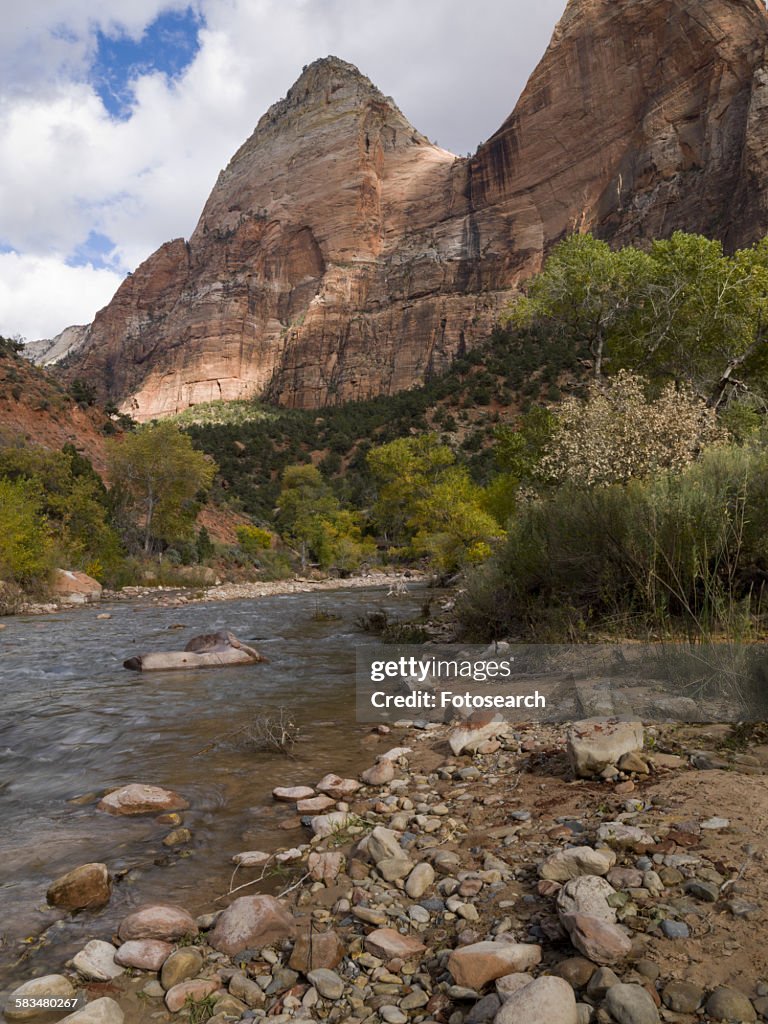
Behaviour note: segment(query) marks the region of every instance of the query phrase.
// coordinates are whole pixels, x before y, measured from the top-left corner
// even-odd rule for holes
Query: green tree
[[[455,462],[455,456],[450,447],[440,442],[437,434],[431,433],[398,439],[370,450],[367,456],[367,462],[376,485],[376,498],[373,510],[374,519],[387,538],[397,544],[406,543],[412,533],[409,525],[419,501],[426,497],[431,486],[437,482],[444,471]]]
[[[363,538],[360,514],[342,509],[340,503],[318,469],[310,464],[286,466],[281,478],[282,487],[277,502],[278,513],[277,519],[282,536],[290,544],[296,547],[303,568],[311,558],[324,568],[333,566],[346,571],[353,569],[374,550],[372,541]]]
[[[526,294],[514,302],[505,317],[513,326],[543,329],[553,338],[587,350],[593,374],[599,380],[605,372],[628,368],[652,378],[687,382],[716,409],[733,398],[755,390],[762,394],[768,386],[768,239],[728,256],[720,243],[698,235],[675,232],[670,239],[655,241],[647,253],[628,247],[616,251],[589,235],[573,235],[555,246],[540,274],[529,283]]]
[[[640,315],[628,340],[625,362],[647,373],[687,381],[716,408],[734,396],[765,384],[768,356],[768,239],[731,256],[724,254],[721,242],[677,231],[670,239],[653,242],[650,255],[653,270],[644,283]]]
[[[88,459],[69,444],[59,451],[34,446],[14,445],[0,448],[0,475],[14,481],[27,481],[35,485],[39,494],[41,511],[48,523],[58,560],[69,567],[81,569],[99,579],[106,579],[118,568],[123,556],[120,540],[110,520],[107,491]]]
[[[262,551],[267,550],[271,547],[272,539],[272,534],[267,529],[253,525],[242,525],[237,527],[236,534],[239,547],[247,554],[253,557],[258,555]]]
[[[146,425],[120,439],[111,440],[108,449],[108,469],[116,510],[125,527],[137,531],[144,553],[150,553],[157,543],[192,539],[195,516],[199,508],[197,497],[211,486],[217,466],[209,457],[194,448],[191,440],[172,423],[166,421]]]
[[[413,547],[417,553],[427,554],[442,572],[452,572],[465,566],[482,562],[491,554],[493,540],[503,535],[503,531],[496,519],[484,508],[484,493],[482,488],[473,483],[466,468],[453,466],[446,469],[441,475],[416,502],[409,525],[414,532]]]
[[[28,584],[44,577],[50,569],[51,538],[43,510],[42,494],[39,485],[33,481],[23,479],[11,480],[3,476],[0,480],[0,578],[22,584]]]
[[[613,342],[622,336],[637,313],[639,298],[652,269],[648,255],[630,247],[616,251],[588,234],[574,234],[556,245],[540,273],[529,284],[527,294],[518,299],[507,312],[506,321],[517,327],[530,327],[536,324],[544,325],[555,337],[567,339],[588,352],[594,377],[600,380],[612,354]]]
[[[198,561],[202,563],[213,557],[215,550],[215,546],[205,525],[202,525],[197,535],[195,544]]]

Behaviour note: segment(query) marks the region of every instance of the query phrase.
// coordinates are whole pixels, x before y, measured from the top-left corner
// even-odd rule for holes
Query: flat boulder
[[[124,668],[136,671],[158,671],[180,669],[195,669],[260,663],[268,660],[255,649],[241,642],[231,633],[226,630],[215,633],[201,635],[190,640],[183,651],[155,652],[129,658],[124,663]]]
[[[347,778],[343,778],[333,773],[329,773],[320,780],[316,787],[317,791],[332,797],[336,800],[345,800],[352,796],[361,787],[361,783],[355,779]]]
[[[544,976],[532,981],[508,997],[494,1018],[494,1024],[579,1024],[579,1015],[573,990],[567,982],[558,977]]]
[[[557,851],[540,864],[538,869],[539,877],[545,880],[560,882],[565,882],[571,879],[587,875],[593,875],[602,876],[606,875],[616,862],[616,856],[611,850],[599,851],[587,846],[581,846],[562,849]]]
[[[175,792],[157,786],[137,783],[132,783],[106,794],[97,805],[97,809],[115,815],[128,816],[158,813],[164,811],[174,811],[187,809],[189,805],[188,801]]]
[[[541,960],[541,949],[539,945],[508,942],[484,941],[456,948],[450,955],[448,961],[448,969],[456,984],[479,991],[489,982],[513,973],[524,973],[539,964]]]
[[[47,902],[51,905],[70,911],[101,908],[108,904],[111,896],[111,879],[106,865],[102,863],[88,863],[75,868],[54,881],[47,890]]]
[[[279,802],[296,803],[301,800],[309,799],[315,796],[315,791],[312,787],[304,786],[295,786],[291,787],[277,787],[272,790],[273,799]]]
[[[365,949],[372,954],[385,960],[399,958],[406,959],[423,954],[426,950],[425,945],[412,936],[402,934],[391,928],[383,927],[375,930],[367,935],[364,940]]]
[[[235,864],[245,868],[255,868],[262,867],[271,861],[275,855],[261,851],[244,851],[234,855],[232,859]]]
[[[184,909],[173,904],[159,903],[142,906],[123,920],[118,929],[118,935],[121,941],[148,939],[155,939],[167,942],[172,942],[187,936],[196,936],[199,931],[198,926],[193,917]]]
[[[654,837],[638,826],[628,825],[619,821],[608,821],[600,825],[598,829],[598,839],[612,846],[622,848],[630,848],[638,845],[645,846],[654,846]]]
[[[324,812],[335,806],[336,802],[332,797],[323,794],[312,797],[299,800],[296,805],[296,809],[299,814],[319,814]]]
[[[567,733],[567,751],[572,768],[576,776],[585,778],[598,775],[610,765],[617,765],[622,756],[642,750],[644,741],[644,733],[642,721],[627,721],[615,718],[593,718],[574,723]]]
[[[294,918],[276,898],[266,895],[239,897],[221,913],[208,937],[208,942],[214,949],[231,956],[247,948],[260,948],[293,936],[296,927]]]
[[[171,954],[174,948],[171,943],[156,939],[127,940],[116,951],[114,958],[116,963],[122,966],[149,971],[159,971],[165,961]]]

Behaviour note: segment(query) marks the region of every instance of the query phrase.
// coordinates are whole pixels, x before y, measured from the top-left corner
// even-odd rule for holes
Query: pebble
[[[667,938],[672,939],[686,939],[690,937],[690,928],[683,922],[676,921],[669,919],[664,919],[661,924],[662,931]]]
[[[307,977],[310,982],[317,990],[322,997],[331,1000],[337,1000],[341,998],[344,992],[344,983],[337,973],[328,969],[319,968],[308,973]]]
[[[386,1005],[379,1008],[379,1015],[386,1024],[406,1024],[408,1019],[406,1014],[397,1007],[390,1005]]]

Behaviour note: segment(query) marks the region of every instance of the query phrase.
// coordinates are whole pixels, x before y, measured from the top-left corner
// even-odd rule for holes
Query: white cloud
[[[8,337],[20,334],[29,340],[52,337],[68,325],[88,323],[96,312],[108,302],[121,281],[121,276],[110,270],[68,266],[61,258],[28,256],[11,253],[0,253],[0,335]]]
[[[32,274],[28,306],[0,279],[0,320],[29,337],[40,333],[42,318],[56,332],[74,320],[90,320],[115,273],[84,269],[73,274],[64,262],[93,230],[112,238],[121,271],[132,269],[166,239],[190,234],[219,170],[249,134],[266,108],[287,91],[306,63],[331,53],[357,64],[404,112],[421,131],[456,153],[472,150],[506,118],[547,42],[566,0],[541,0],[533,6],[518,0],[418,0],[233,0],[195,0],[205,19],[197,57],[178,81],[169,83],[162,74],[145,75],[134,83],[136,105],[128,121],[111,120],[87,77],[98,27],[108,32],[120,25],[135,37],[162,11],[187,7],[185,0],[43,0],[10,6],[0,39],[0,242],[22,254],[28,278]],[[56,279],[51,299],[62,303],[43,318],[36,299]],[[78,302],[66,301],[67,285],[78,279]],[[0,275],[18,265],[6,256],[0,262]]]

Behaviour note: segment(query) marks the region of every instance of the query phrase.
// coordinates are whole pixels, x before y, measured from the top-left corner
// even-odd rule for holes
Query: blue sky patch
[[[114,260],[111,255],[116,245],[110,238],[103,234],[92,230],[86,239],[75,248],[66,261],[69,266],[76,267],[90,265],[97,269],[114,269]]]
[[[91,71],[91,81],[110,115],[115,119],[124,120],[130,117],[133,101],[131,81],[143,74],[161,72],[170,79],[178,77],[194,59],[200,47],[198,34],[202,24],[202,17],[189,6],[186,10],[164,12],[148,25],[140,39],[136,40],[125,34],[111,34],[97,33],[97,52]]]

